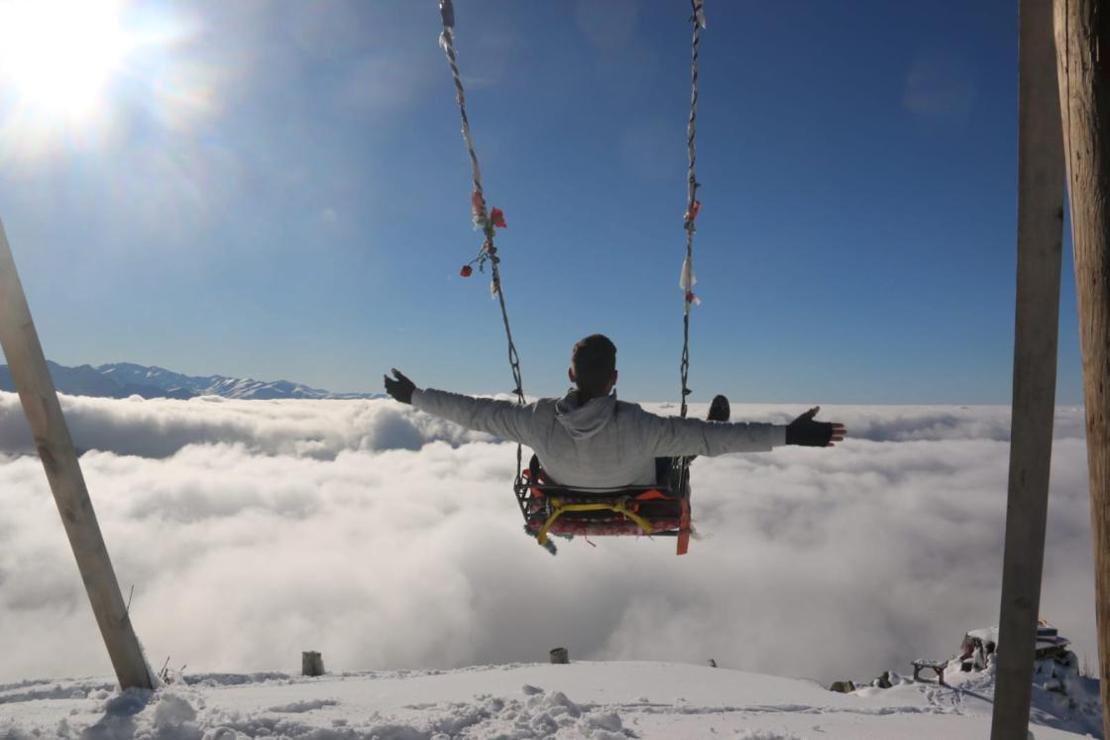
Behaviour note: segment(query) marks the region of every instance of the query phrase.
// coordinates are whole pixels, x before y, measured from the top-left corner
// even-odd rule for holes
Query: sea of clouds
[[[675,557],[673,539],[621,538],[562,542],[556,558],[525,537],[511,490],[516,448],[386,400],[340,401],[118,400],[63,396],[63,406],[125,597],[151,663],[201,671],[298,670],[301,650],[320,650],[330,671],[544,661],[550,647],[567,646],[573,659],[716,660],[721,666],[815,679],[866,678],[891,668],[907,672],[910,659],[954,654],[965,630],[997,623],[1008,461],[1009,409],[1004,407],[825,407],[822,417],[846,422],[852,437],[834,449],[782,448],[770,453],[700,458],[693,468],[693,506],[698,536],[685,557]],[[112,672],[15,394],[0,396],[0,681]],[[1076,652],[1093,663],[1096,652],[1087,475],[1082,409],[1058,408],[1041,613],[1075,641]],[[734,406],[733,418],[784,422],[805,409],[793,406]],[[668,404],[647,405],[662,414],[675,412]]]

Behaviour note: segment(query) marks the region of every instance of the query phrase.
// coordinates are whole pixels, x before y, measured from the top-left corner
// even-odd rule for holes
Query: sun
[[[101,103],[106,85],[121,65],[131,45],[130,39],[120,24],[121,3],[111,0],[0,0],[0,83],[4,89],[0,93],[31,115],[59,115],[72,119],[86,113]]]

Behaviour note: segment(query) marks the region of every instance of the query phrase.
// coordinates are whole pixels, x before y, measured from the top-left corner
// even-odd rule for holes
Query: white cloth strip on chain
[[[687,131],[688,165],[688,185],[686,211],[684,217],[684,228],[686,232],[686,252],[680,275],[680,286],[684,292],[683,345],[681,364],[681,401],[680,416],[685,417],[688,411],[687,398],[691,391],[688,386],[689,356],[689,326],[691,305],[700,302],[692,291],[696,281],[693,265],[693,237],[696,230],[695,222],[700,206],[696,193],[700,186],[696,177],[696,136],[698,89],[698,62],[701,31],[706,27],[703,0],[691,0],[692,10],[691,20],[693,28],[691,51],[691,100]]]

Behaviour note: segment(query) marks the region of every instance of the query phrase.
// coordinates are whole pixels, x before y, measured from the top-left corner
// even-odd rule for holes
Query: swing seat
[[[617,489],[591,489],[562,487],[549,481],[534,454],[529,465],[513,487],[525,519],[525,531],[536,539],[539,544],[554,552],[548,536],[574,537],[637,536],[676,536],[676,555],[687,553],[691,531],[688,480],[678,465],[656,486],[633,486]]]

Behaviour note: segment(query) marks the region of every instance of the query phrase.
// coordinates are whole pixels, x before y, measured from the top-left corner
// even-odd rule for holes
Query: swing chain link
[[[691,101],[687,132],[688,166],[687,186],[687,205],[684,217],[684,227],[686,234],[686,250],[685,265],[689,267],[692,276],[693,254],[693,240],[696,229],[694,222],[699,206],[697,199],[697,193],[699,186],[696,175],[696,139],[698,91],[698,66],[701,31],[705,26],[703,0],[691,0],[692,15],[690,19],[693,27],[691,51]],[[680,416],[686,418],[688,411],[687,399],[691,392],[688,385],[690,312],[692,300],[691,286],[686,288],[684,299],[683,336],[683,346],[680,369],[681,373],[681,401]]]
[[[472,140],[466,106],[465,93],[457,61],[454,45],[454,32],[455,18],[452,0],[438,0],[443,28],[439,38],[440,45],[446,55],[453,79],[461,121],[461,131],[470,159],[473,184],[475,216],[476,224],[482,228],[486,239],[483,250],[491,265],[491,290],[497,296],[508,345],[508,357],[514,383],[514,393],[520,406],[525,403],[519,355],[513,339],[503,290],[499,265],[500,261],[494,241],[494,233],[490,218],[486,211],[484,194],[478,157]],[[517,467],[516,480],[520,482],[522,470],[522,446],[518,444],[516,453]]]

